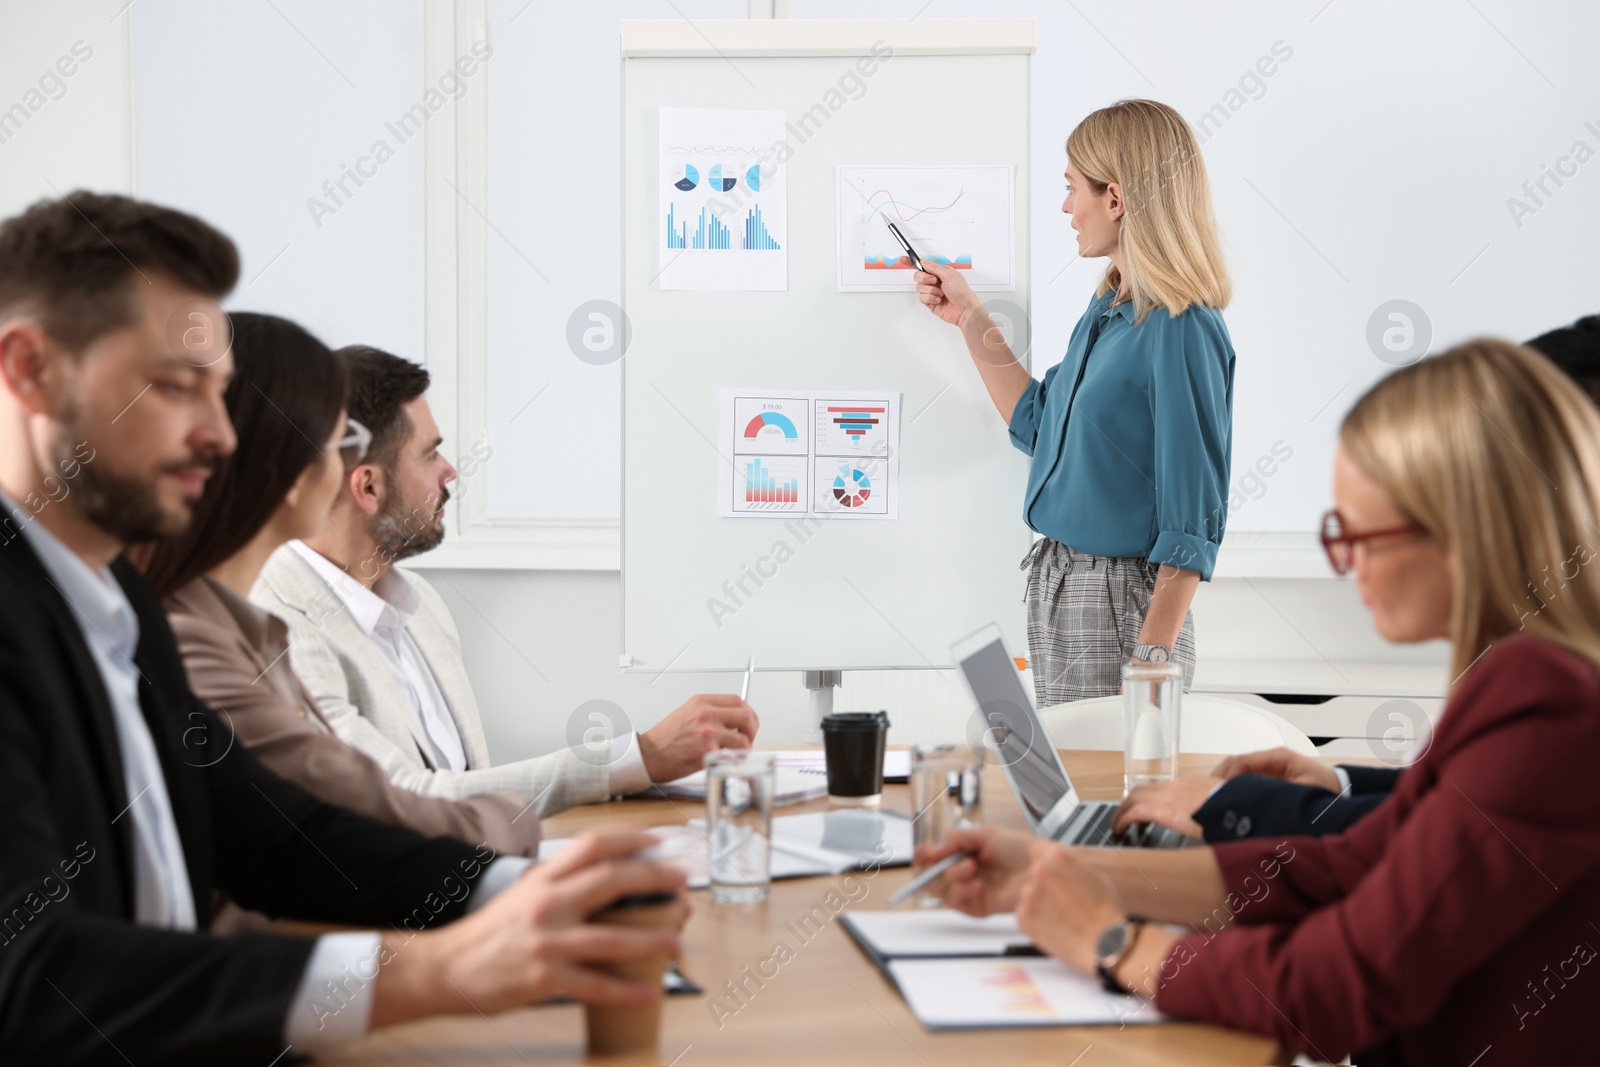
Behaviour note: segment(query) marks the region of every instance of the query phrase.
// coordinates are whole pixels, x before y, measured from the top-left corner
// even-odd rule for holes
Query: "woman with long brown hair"
[[[1186,689],[1193,681],[1196,647],[1190,605],[1199,582],[1211,578],[1226,520],[1231,444],[1234,351],[1220,312],[1232,294],[1212,214],[1207,176],[1194,135],[1178,112],[1156,101],[1133,99],[1091,113],[1066,140],[1068,193],[1062,207],[1077,234],[1077,255],[1110,261],[1060,363],[1036,381],[1017,359],[959,270],[926,261],[917,277],[920,300],[938,317],[958,327],[1014,445],[1032,457],[1024,507],[1026,524],[1041,536],[1025,559],[1029,652],[1037,701],[1042,706],[1119,692],[1123,666],[1131,661],[1177,663]]]
[[[325,800],[387,823],[438,836],[451,836],[507,854],[532,856],[538,847],[539,821],[511,794],[450,799],[420,796],[394,785],[376,762],[337,736],[289,664],[287,624],[250,602],[249,592],[271,553],[289,540],[319,533],[342,486],[346,469],[363,459],[366,432],[344,415],[348,373],[339,357],[296,323],[269,315],[236,313],[231,316],[235,373],[224,399],[239,445],[209,482],[186,533],[154,547],[142,562],[147,578],[165,604],[195,693],[221,714],[237,737],[207,738],[203,759],[223,759],[234,741],[247,745],[268,767]],[[344,609],[331,597],[328,612]]]

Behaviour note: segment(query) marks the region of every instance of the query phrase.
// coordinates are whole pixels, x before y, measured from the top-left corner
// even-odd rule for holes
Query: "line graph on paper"
[[[884,187],[867,194],[862,206],[866,215],[864,228],[863,269],[870,271],[897,270],[912,271],[916,266],[893,238],[884,221],[893,221],[920,255],[938,263],[966,270],[972,269],[975,220],[966,216],[962,203],[967,191],[962,187],[946,200],[934,186],[908,184],[899,195]]]
[[[895,240],[884,221],[893,221],[922,259],[962,270],[975,290],[1003,291],[1013,288],[1014,228],[1014,169],[1009,166],[959,167],[873,167],[840,165],[837,170],[838,262],[838,291],[914,291],[915,265]]]

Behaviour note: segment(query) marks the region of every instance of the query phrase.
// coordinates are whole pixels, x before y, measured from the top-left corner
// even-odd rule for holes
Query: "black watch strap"
[[[1135,991],[1118,980],[1112,968],[1120,964],[1132,949],[1145,924],[1141,919],[1128,920],[1129,933],[1122,950],[1109,966],[1103,961],[1097,961],[1096,970],[1106,991],[1116,995],[1133,995]]]
[[[1130,995],[1134,992],[1129,988],[1124,986],[1115,976],[1111,969],[1102,964],[1097,964],[1097,971],[1102,982],[1103,988],[1108,992],[1115,995]]]

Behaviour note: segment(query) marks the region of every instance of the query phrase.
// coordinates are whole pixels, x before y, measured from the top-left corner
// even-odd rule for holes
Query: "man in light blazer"
[[[415,572],[398,570],[393,564],[436,547],[442,539],[444,506],[457,471],[439,450],[442,440],[424,395],[430,381],[426,369],[373,347],[355,346],[341,350],[351,373],[348,414],[373,435],[365,461],[346,473],[345,487],[321,535],[290,543],[273,553],[251,593],[252,601],[288,622],[292,665],[340,736],[379,763],[397,785],[425,795],[452,797],[511,792],[523,797],[539,817],[694,773],[708,750],[749,747],[759,723],[743,699],[730,694],[697,694],[648,731],[622,734],[607,745],[573,747],[531,759],[492,766],[456,628],[443,599]]]

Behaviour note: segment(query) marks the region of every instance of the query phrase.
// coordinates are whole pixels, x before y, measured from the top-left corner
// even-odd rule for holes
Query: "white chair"
[[[1184,693],[1180,713],[1180,752],[1231,755],[1284,746],[1302,754],[1315,755],[1317,750],[1305,733],[1278,715],[1233,699],[1197,693]],[[1122,696],[1112,696],[1064,703],[1040,709],[1039,715],[1057,749],[1070,749],[1123,751],[1124,743]]]

